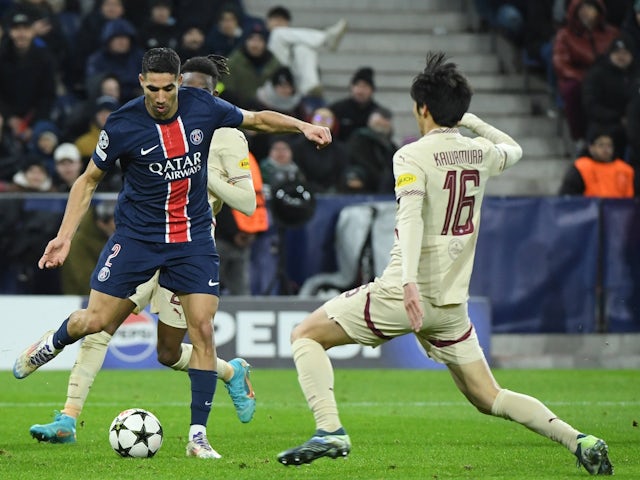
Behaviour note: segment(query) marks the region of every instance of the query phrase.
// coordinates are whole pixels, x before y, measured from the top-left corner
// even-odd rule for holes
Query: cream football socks
[[[321,429],[327,432],[334,432],[341,427],[333,389],[334,385],[333,369],[329,359],[323,347],[316,341],[307,338],[303,338],[294,341],[292,345],[293,357],[298,373],[298,378],[301,388],[315,419],[317,429]]]
[[[104,361],[111,335],[103,331],[85,337],[82,343],[75,363],[71,371],[68,384],[67,399],[64,407],[62,411],[63,414],[76,418],[80,415],[92,384]]]
[[[580,432],[561,420],[541,402],[533,397],[510,391],[502,388],[498,394],[492,406],[491,413],[496,416],[515,421],[540,434],[563,445],[573,453],[577,447],[577,437]]]

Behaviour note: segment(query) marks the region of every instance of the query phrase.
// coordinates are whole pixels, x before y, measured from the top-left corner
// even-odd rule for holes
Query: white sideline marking
[[[345,408],[378,407],[437,407],[470,406],[470,403],[465,401],[445,402],[434,402],[426,401],[424,402],[340,402],[338,407]],[[543,401],[544,404],[550,406],[573,406],[618,407],[635,407],[640,406],[640,401]],[[64,403],[63,399],[59,402],[0,402],[0,408],[37,407],[61,407]],[[261,408],[282,409],[303,408],[307,409],[307,405],[302,402],[294,404],[271,403],[259,402]],[[143,400],[138,403],[144,403],[145,407],[184,407],[189,405],[185,401],[179,402],[148,402]],[[88,401],[87,407],[117,407],[122,406],[122,401],[114,402],[94,402]],[[225,403],[219,404],[215,404],[214,408],[234,408],[233,405]]]

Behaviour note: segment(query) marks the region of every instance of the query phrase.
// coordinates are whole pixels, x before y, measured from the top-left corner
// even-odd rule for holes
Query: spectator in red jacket
[[[582,82],[587,71],[599,55],[604,54],[613,40],[618,36],[618,29],[612,25],[606,22],[606,8],[602,0],[571,0],[566,15],[566,25],[559,30],[555,40],[553,54],[553,64],[558,78],[558,91],[564,105],[564,110],[572,139],[576,144],[577,149],[581,149],[584,144],[585,130],[585,115],[582,105]]]

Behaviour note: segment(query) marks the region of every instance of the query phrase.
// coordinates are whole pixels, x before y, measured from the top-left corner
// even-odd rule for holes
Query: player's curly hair
[[[468,110],[473,92],[467,80],[457,69],[457,65],[449,61],[444,52],[429,52],[426,57],[426,65],[423,71],[414,78],[410,91],[411,97],[419,108],[426,105],[434,120],[438,125],[452,127],[456,126],[464,114]]]
[[[215,85],[219,81],[221,76],[226,75],[230,73],[226,57],[219,55],[210,54],[206,56],[198,56],[188,59],[182,66],[181,73],[190,73],[188,72],[199,73],[211,76]]]
[[[180,58],[176,52],[173,49],[165,47],[151,48],[145,52],[142,61],[142,74],[145,75],[148,73],[169,73],[173,74],[177,77],[180,72]]]

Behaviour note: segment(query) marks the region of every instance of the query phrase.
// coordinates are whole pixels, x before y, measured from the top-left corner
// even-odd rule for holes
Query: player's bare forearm
[[[304,134],[306,138],[314,142],[320,147],[328,145],[332,140],[329,128],[308,123],[298,119],[278,112],[266,110],[257,112],[242,110],[244,117],[242,127],[257,131],[264,133],[300,133]]]
[[[94,192],[100,180],[104,175],[97,167],[93,166],[94,170],[90,167],[94,164],[91,161],[86,171],[79,177],[71,188],[63,219],[60,227],[57,236],[48,243],[43,254],[38,263],[40,269],[47,269],[60,267],[66,259],[70,249],[71,241],[83,216],[87,210]]]
[[[86,170],[74,183],[70,191],[65,210],[63,219],[57,235],[59,238],[71,240],[75,234],[81,220],[89,206],[93,195],[99,182],[89,173]]]

